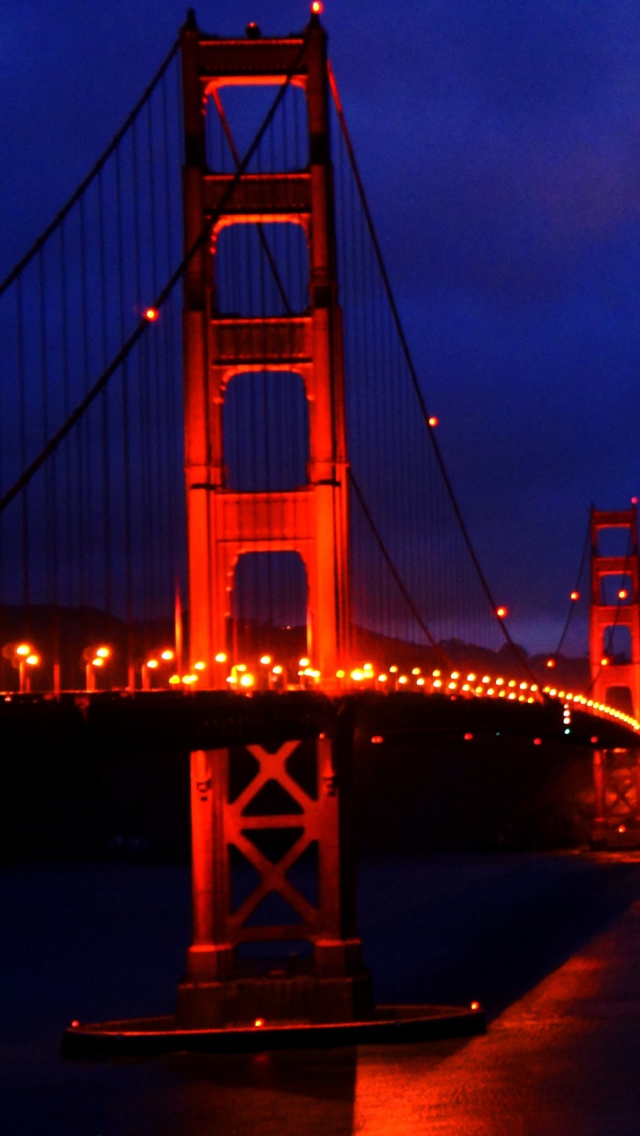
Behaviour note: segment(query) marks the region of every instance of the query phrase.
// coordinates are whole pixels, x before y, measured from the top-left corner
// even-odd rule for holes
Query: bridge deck
[[[154,751],[215,748],[235,744],[269,744],[346,729],[399,742],[432,737],[457,743],[480,734],[497,732],[560,740],[599,749],[637,748],[639,735],[622,723],[572,708],[570,726],[565,725],[563,704],[557,701],[525,703],[397,692],[383,695],[364,693],[332,699],[318,692],[254,693],[249,696],[213,691],[191,693],[156,691],[131,694],[125,692],[65,693],[59,696],[35,695],[8,695],[0,703],[0,738],[5,749],[49,748],[60,744],[99,752]]]

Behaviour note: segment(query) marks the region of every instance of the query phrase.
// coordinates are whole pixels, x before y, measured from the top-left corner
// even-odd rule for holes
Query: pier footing
[[[291,1048],[333,1048],[364,1044],[403,1044],[482,1034],[486,1028],[483,1010],[474,1004],[473,1008],[432,1005],[381,1005],[376,1007],[371,1017],[360,1021],[330,1022],[264,1022],[219,1028],[191,1029],[179,1028],[174,1017],[119,1020],[96,1023],[74,1023],[65,1030],[62,1042],[63,1053],[69,1057],[149,1056],[182,1051],[218,1053],[239,1053]]]

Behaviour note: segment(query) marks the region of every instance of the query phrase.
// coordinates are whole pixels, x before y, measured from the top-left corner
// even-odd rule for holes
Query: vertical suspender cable
[[[100,397],[101,478],[102,484],[102,529],[104,589],[103,596],[105,611],[111,615],[112,609],[113,563],[111,523],[111,486],[109,424],[109,405],[108,394],[105,389]],[[101,170],[98,177],[98,205],[101,325],[102,331],[102,367],[106,366],[108,359],[108,319],[106,246],[103,174]]]
[[[19,448],[21,468],[25,469],[27,458],[27,423],[24,350],[24,321],[22,287],[22,277],[18,275],[16,292],[17,312],[18,391],[19,432]],[[30,592],[29,555],[29,489],[25,486],[21,494],[21,545],[22,567],[22,604],[29,620]]]

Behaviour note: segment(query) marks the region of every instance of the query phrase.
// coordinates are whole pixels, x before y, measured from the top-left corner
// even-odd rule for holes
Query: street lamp
[[[166,648],[151,657],[141,664],[141,674],[142,690],[151,690],[151,673],[160,669],[162,665],[171,662],[175,659],[175,653],[171,648]]]
[[[82,661],[85,667],[86,688],[87,692],[92,692],[96,690],[96,671],[102,669],[111,657],[112,651],[110,647],[100,643],[99,645],[87,647],[82,654]]]
[[[39,655],[34,650],[31,644],[23,642],[5,644],[2,650],[2,656],[11,661],[12,666],[19,671],[19,689],[21,693],[30,692],[31,678],[30,669],[38,665],[41,660]]]

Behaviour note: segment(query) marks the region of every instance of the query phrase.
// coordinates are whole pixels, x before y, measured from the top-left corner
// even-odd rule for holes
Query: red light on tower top
[[[633,496],[632,498],[631,496],[631,504],[633,505],[637,505],[639,500],[637,496]]]
[[[314,15],[318,15],[322,13],[323,9],[323,5],[321,0],[313,0],[311,6],[311,10]]]

